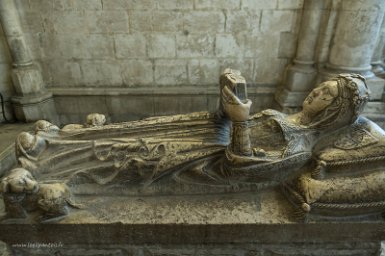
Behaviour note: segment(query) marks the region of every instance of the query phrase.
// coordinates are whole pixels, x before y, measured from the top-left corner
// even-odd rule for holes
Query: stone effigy
[[[282,187],[284,193],[293,204],[302,218],[310,213],[348,216],[356,214],[380,213],[385,210],[384,181],[385,175],[382,167],[385,162],[385,132],[372,122],[360,115],[370,95],[363,76],[353,74],[341,74],[317,86],[305,100],[301,112],[289,115],[273,110],[266,110],[250,116],[251,101],[247,99],[246,81],[238,71],[226,69],[220,77],[220,107],[216,113],[200,112],[181,115],[154,117],[136,121],[104,125],[106,118],[100,114],[90,114],[85,125],[67,125],[62,129],[44,120],[36,122],[34,133],[23,132],[16,139],[16,153],[19,166],[3,177],[4,186],[1,191],[6,199],[5,204],[10,217],[25,217],[30,208],[36,209],[55,220],[68,214],[68,207],[80,208],[72,199],[72,194],[108,194],[121,193],[129,195],[177,193],[181,194],[238,191],[258,191],[263,188]],[[34,185],[26,183],[26,188],[18,189],[9,185],[10,175],[22,171]],[[49,187],[51,204],[43,203],[50,200],[41,199],[33,203],[35,207],[26,207],[24,201],[34,195],[40,195],[43,187]],[[174,184],[186,185],[180,188]]]
[[[68,214],[68,206],[80,209],[81,205],[74,202],[71,198],[71,192],[67,185],[61,183],[43,184],[39,184],[34,178],[28,170],[21,168],[16,168],[11,170],[7,176],[2,179],[1,186],[1,190],[4,195],[4,199],[8,218],[26,218],[29,212],[33,212],[38,210],[42,213],[39,217],[42,222],[44,221],[59,220]]]

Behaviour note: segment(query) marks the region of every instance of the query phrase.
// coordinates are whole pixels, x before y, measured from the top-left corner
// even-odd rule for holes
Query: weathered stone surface
[[[101,11],[90,11],[86,12],[86,19],[88,31],[86,32],[91,33],[97,33],[109,35],[113,33],[129,33],[129,23],[127,11],[122,10],[116,11],[108,11],[105,10]]]
[[[172,58],[176,56],[176,40],[174,35],[155,34],[150,36],[149,43],[149,54],[148,52],[149,57],[154,58]]]
[[[67,115],[73,113],[82,112],[82,111],[79,107],[78,101],[79,102],[81,101],[79,100],[84,100],[84,96],[77,99],[72,97],[66,96],[60,96],[62,97],[58,97],[55,101],[56,108],[58,109],[58,113],[62,114],[63,115]],[[82,121],[74,122],[76,121],[72,121],[68,122],[61,122],[62,124],[77,123],[82,123]],[[93,98],[90,98],[90,105],[96,106],[96,101],[93,101]]]
[[[84,115],[79,114],[65,113],[59,113],[58,116],[60,124],[65,124],[78,123],[82,123],[84,120]]]
[[[115,44],[116,57],[119,58],[134,58],[143,57],[147,56],[147,41],[146,37],[142,34],[120,34],[115,36],[114,40]]]
[[[14,116],[13,109],[11,103],[10,97],[8,96],[4,96],[3,94],[4,99],[4,103],[5,115],[7,119],[7,120],[11,121],[14,120]],[[0,114],[0,123],[2,122],[6,122],[6,121],[3,116],[3,112],[1,109]]]
[[[106,89],[102,87],[98,90],[94,88],[82,89],[78,92],[76,88],[72,88],[73,93],[69,94],[70,90],[66,87],[62,88],[52,88],[51,90],[56,95],[55,100],[55,104],[60,117],[60,124],[77,123],[83,123],[85,114],[79,107],[77,102],[82,101],[88,101],[92,107],[98,105],[100,97],[88,97],[94,95],[102,95],[107,102],[108,106],[108,117],[110,117],[112,122],[120,122],[130,120],[135,120],[154,115],[154,98],[158,98],[159,93],[154,95],[155,87],[147,88],[142,86],[133,92],[126,88]],[[197,105],[191,105],[185,112],[193,112],[205,109],[214,112],[218,109],[219,99],[216,85],[212,87],[194,85],[194,87],[181,87],[177,88],[173,87],[156,89],[163,95],[173,95],[177,92],[181,95],[185,95],[190,98],[195,98],[197,102],[205,102],[207,99],[207,109],[203,106]],[[249,97],[253,100],[252,111],[255,112],[260,111],[268,106],[272,105],[275,87],[259,87],[250,87]],[[158,100],[160,105],[170,105],[169,98],[161,97]],[[171,105],[168,109],[169,113],[173,113]],[[174,113],[178,112],[179,108],[175,108]],[[236,63],[228,61],[235,67]]]
[[[164,86],[179,85],[187,84],[187,65],[186,61],[178,60],[158,60],[156,61],[155,62],[155,84]]]
[[[25,8],[29,8],[30,10],[35,11],[42,12],[40,11],[47,12],[51,12],[53,9],[53,5],[54,1],[50,1],[48,2],[45,0],[35,0],[37,1],[29,2],[26,6],[23,2],[23,7]],[[20,6],[20,5],[21,4],[17,5]]]
[[[9,50],[7,44],[6,39],[3,34],[2,30],[0,30],[0,54],[0,61],[1,63],[5,63],[9,65],[11,61],[11,58]]]
[[[246,80],[248,84],[255,84],[254,69],[254,63],[253,59],[249,58],[240,59],[234,58],[225,58],[219,60],[219,70],[223,71],[227,68],[235,69],[238,70],[242,70],[242,75]]]
[[[141,86],[145,85],[149,86],[153,86],[154,82],[153,71],[153,64],[151,61],[143,60],[130,60],[122,62],[122,69],[123,83],[128,86]]]
[[[130,12],[129,19],[130,29],[133,31],[139,32],[141,33],[145,31],[152,31],[153,28],[152,23],[152,13],[151,11],[143,10],[134,10]]]
[[[49,58],[72,59],[98,59],[110,57],[114,57],[113,46],[113,38],[109,36],[101,34],[86,35],[82,34],[78,34],[74,33],[71,37],[64,35],[49,36],[49,38],[45,38],[42,47],[44,52]]]
[[[66,10],[102,10],[103,6],[102,5],[102,1],[100,0],[79,0],[75,1],[71,0],[53,0],[53,9],[61,11]]]
[[[177,45],[177,56],[180,57],[194,58],[197,57],[206,57],[214,55],[214,42],[215,38],[208,34],[189,34],[187,35],[177,35],[176,39]]]
[[[114,85],[122,85],[122,79],[121,75],[120,64],[115,61],[110,61],[106,60],[104,61],[83,61],[80,63],[82,71],[83,76],[82,77],[82,84],[89,86],[102,86],[107,84]]]
[[[257,58],[258,65],[263,65],[267,67],[266,62],[265,63],[266,58],[275,58],[275,56],[278,56],[279,46],[279,34],[274,34],[263,32],[257,34],[253,37],[245,37],[244,44],[244,57]],[[276,60],[280,60],[277,57]]]
[[[52,94],[46,92],[44,93],[39,93],[33,94],[33,97],[19,97],[15,96],[11,98],[12,103],[16,119],[21,120],[25,122],[31,122],[42,119],[48,120],[54,123],[58,123],[58,119],[56,111],[54,102],[52,98]]]
[[[152,26],[153,31],[166,32],[173,32],[180,31],[183,29],[183,25],[184,21],[183,18],[183,14],[182,12],[172,11],[153,11],[152,16],[152,21],[149,16],[148,21],[146,21],[153,25]]]
[[[277,5],[277,0],[261,0],[257,2],[252,0],[242,0],[242,8],[247,9],[276,9]]]
[[[285,86],[285,87],[294,92],[302,92],[306,94],[310,91],[310,84],[314,84],[316,80],[316,77],[317,73],[315,69],[310,66],[306,67],[299,67],[296,65],[291,65],[287,67],[285,81],[284,80]],[[298,99],[298,101],[301,101],[304,99]],[[297,103],[301,104],[301,102]]]
[[[292,108],[294,109],[301,105],[308,94],[308,92],[294,91],[290,91],[286,89],[282,89],[275,94],[275,99],[282,109],[288,108]]]
[[[355,71],[363,71],[371,69],[370,64],[377,37],[381,24],[385,7],[380,1],[376,1],[370,1],[373,5],[366,6],[367,2],[364,3],[359,1],[342,2],[341,10],[338,19],[338,25],[336,28],[332,44],[333,46],[330,51],[329,62],[332,68],[336,69],[340,68]],[[376,8],[370,8],[370,6],[376,6]],[[351,32],[344,35],[347,31]]]
[[[88,21],[86,16],[83,11],[56,11],[51,13],[51,15],[47,17],[47,19],[45,22],[47,27],[50,27],[51,30],[61,33],[86,33],[88,30]]]
[[[237,36],[229,34],[224,34],[222,35],[217,35],[216,38],[216,45],[215,52],[217,57],[238,57],[242,56],[242,51],[244,42],[243,41],[243,37],[241,36]]]
[[[224,13],[217,11],[194,11],[185,13],[184,18],[184,29],[190,33],[206,31],[212,33],[224,32],[225,20]]]
[[[189,113],[191,109],[195,109],[195,111],[204,111],[206,107],[207,103],[207,99],[204,97],[199,97],[183,96],[176,98],[174,96],[162,95],[154,97],[154,114],[160,116],[165,115],[169,115],[175,111],[179,113]],[[167,104],[164,103],[167,102]]]
[[[293,58],[295,55],[296,51],[297,39],[297,35],[291,32],[282,32],[280,35],[279,46],[278,53],[278,57],[283,58]]]
[[[278,0],[278,9],[301,9],[303,7],[304,1],[305,0]]]
[[[140,0],[142,1],[134,0],[102,0],[103,5],[103,9],[112,10],[130,9],[141,10],[148,10],[155,9],[157,6],[157,1],[155,0]]]
[[[288,10],[263,10],[262,12],[261,25],[261,31],[271,33],[272,31],[276,32],[283,31],[292,31],[294,24],[294,11]]]
[[[194,1],[195,5],[195,8],[198,9],[220,9],[235,10],[240,9],[240,0],[196,0]]]
[[[185,58],[210,58],[212,63],[217,62],[217,68],[220,69],[221,58],[257,57],[260,52],[273,52],[272,58],[277,58],[289,55],[290,50],[282,45],[280,55],[278,55],[276,42],[280,40],[279,35],[274,29],[284,32],[296,31],[298,25],[294,23],[289,13],[298,9],[301,1],[292,0],[285,2],[276,0],[258,2],[234,0],[219,1],[215,0],[207,1],[196,0],[186,1],[173,0],[162,2],[151,0],[127,0],[54,1],[47,4],[45,0],[39,0],[26,4],[21,1],[17,3],[19,11],[22,15],[22,23],[27,35],[27,42],[31,47],[34,57],[41,62],[43,67],[47,67],[52,59],[65,62],[76,60],[73,70],[83,69],[82,64],[84,59],[97,61],[117,59],[123,60],[135,58],[145,62],[155,58],[169,58],[176,61],[181,61]],[[48,86],[61,86],[66,83],[54,77],[61,77],[68,71],[60,71],[60,65],[54,65],[49,72],[43,70],[43,77]],[[83,83],[85,75],[81,79],[69,78],[67,85],[78,86]],[[109,84],[106,79],[105,86],[117,85],[116,80]],[[257,43],[251,43],[254,37],[261,37]],[[266,31],[266,35],[259,35],[261,28]],[[192,80],[188,80],[186,85],[191,85]],[[140,84],[148,84],[147,79]],[[64,62],[65,70],[69,69]],[[274,35],[269,36],[272,30]],[[85,83],[91,84],[92,80]],[[74,72],[76,78],[78,72]],[[172,85],[181,85],[177,83]]]
[[[381,78],[377,77],[375,77],[367,79],[367,83],[369,88],[371,92],[371,99],[375,101],[375,100],[379,100],[383,99],[384,93],[385,84],[385,80]]]
[[[191,84],[206,85],[214,85],[218,83],[218,79],[220,72],[218,66],[218,64],[216,60],[206,59],[203,59],[199,60],[193,60],[189,61],[188,65],[189,75],[189,80]]]
[[[86,114],[92,113],[107,113],[107,104],[103,96],[92,96],[94,99],[90,101],[86,100],[88,99],[88,97],[84,97],[84,100],[79,101],[77,105],[78,105],[78,108],[84,113],[88,113]],[[85,123],[85,117],[84,119],[83,117],[84,121],[81,123]],[[82,115],[84,116],[87,114]]]
[[[29,11],[24,9],[20,9],[22,10],[20,20],[22,29],[27,33],[35,33],[42,32],[44,29],[45,24],[44,23],[47,18],[48,14],[46,13],[42,13],[34,11]]]
[[[193,0],[165,0],[163,1],[158,1],[158,7],[159,9],[172,10],[177,10],[179,9],[184,10],[188,10],[193,9]]]
[[[44,82],[43,82],[41,74],[37,68],[37,66],[29,66],[24,68],[18,69],[14,69],[12,73],[12,80],[14,87],[15,90],[18,95],[24,95],[33,94],[43,90],[44,86]]]
[[[367,105],[367,106],[364,111],[364,115],[366,116],[370,116],[374,115],[375,116],[381,116],[384,111],[385,113],[385,103],[383,102],[375,101],[373,102],[369,102]]]
[[[0,78],[0,83],[3,84],[10,84],[11,80],[11,67],[9,63],[0,63],[0,73],[3,75]]]
[[[228,32],[234,34],[241,32],[246,32],[250,37],[259,31],[261,13],[262,12],[258,11],[240,10],[242,11],[232,11],[227,13],[226,18],[226,32]]]
[[[45,77],[45,81],[49,84],[53,84],[59,86],[66,86],[71,85],[73,86],[82,85],[82,73],[81,68],[78,62],[69,60],[65,61],[61,59],[57,60],[53,60],[47,65],[42,66],[43,70],[48,71],[47,77]]]
[[[106,97],[106,102],[109,115],[111,119],[115,121],[136,120],[155,115],[154,114],[154,96],[148,94],[145,96],[134,96],[126,95],[110,97]],[[163,105],[168,105],[165,101]]]
[[[265,84],[271,83],[276,84],[280,82],[282,77],[280,74],[282,74],[287,64],[287,60],[283,59],[266,58],[265,61],[270,63],[274,63],[274,68],[266,68],[266,66],[259,62],[255,64],[255,67],[254,74],[256,78],[256,83],[260,83]]]

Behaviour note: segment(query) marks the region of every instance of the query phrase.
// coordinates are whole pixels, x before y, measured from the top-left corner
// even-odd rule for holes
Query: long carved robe
[[[102,185],[112,182],[130,183],[150,183],[169,173],[177,170],[203,158],[208,158],[223,154],[225,147],[228,143],[229,134],[228,121],[217,118],[215,114],[204,112],[199,112],[191,114],[149,118],[143,120],[107,125],[100,127],[85,128],[63,131],[56,135],[41,132],[37,133],[37,139],[45,141],[45,146],[39,145],[40,152],[34,152],[27,154],[22,150],[17,150],[25,154],[19,154],[19,161],[21,165],[31,171],[41,180],[51,181],[62,180],[77,180],[81,178]]]
[[[220,185],[241,182],[251,183],[272,182],[279,182],[283,180],[291,173],[301,168],[309,159],[312,153],[313,142],[317,135],[316,131],[290,123],[287,119],[285,114],[271,110],[267,110],[253,116],[247,123],[250,130],[249,138],[254,151],[253,155],[247,157],[234,154],[228,146],[230,142],[230,122],[225,118],[220,118],[220,115],[201,112],[191,114],[149,118],[143,120],[107,125],[99,127],[76,129],[69,131],[62,131],[55,136],[42,132],[37,133],[38,138],[46,140],[46,144],[41,152],[35,152],[35,156],[27,155],[19,157],[19,161],[23,167],[31,171],[41,180],[53,181],[65,180],[77,183],[92,182],[102,185],[113,183],[123,185],[150,184],[168,175],[182,182]]]

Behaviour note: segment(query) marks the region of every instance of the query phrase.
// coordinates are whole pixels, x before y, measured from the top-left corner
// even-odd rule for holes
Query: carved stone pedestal
[[[369,102],[363,114],[364,115],[373,121],[377,123],[380,127],[384,129],[385,127],[385,118],[383,114],[385,110],[385,102],[379,101],[375,101],[377,102]]]
[[[0,240],[5,242],[1,248],[15,255],[88,255],[112,255],[116,256],[131,255],[135,256],[152,255],[235,255],[239,256],[276,255],[380,255],[381,241],[385,239],[385,223],[375,221],[363,223],[353,222],[343,222],[295,223],[290,221],[290,214],[283,208],[288,206],[278,192],[258,194],[252,193],[240,195],[233,194],[210,196],[170,197],[164,196],[155,198],[143,197],[106,197],[102,198],[88,197],[79,198],[83,203],[96,204],[93,210],[81,210],[60,223],[41,225],[15,224],[1,224]]]
[[[275,95],[275,99],[279,105],[280,109],[292,108],[296,108],[302,105],[303,101],[309,93],[310,90],[308,84],[314,84],[317,75],[317,71],[312,66],[295,64],[288,67],[286,72],[286,76],[285,87]]]
[[[367,84],[371,92],[371,100],[382,100],[383,96],[384,96],[384,92],[385,80],[379,77],[375,76],[375,77],[367,79]]]
[[[55,105],[53,99],[52,93],[46,92],[39,94],[33,94],[26,96],[16,96],[11,98],[12,103],[14,108],[15,115],[17,120],[21,120],[26,122],[37,121],[35,120],[45,119],[49,120],[53,123],[58,123],[58,118],[56,114]]]
[[[54,123],[58,123],[58,119],[52,93],[48,92],[45,88],[41,74],[36,65],[32,64],[23,67],[19,67],[12,70],[12,79],[14,86],[17,95],[11,98],[11,100],[17,120],[28,122],[44,119],[49,120]]]

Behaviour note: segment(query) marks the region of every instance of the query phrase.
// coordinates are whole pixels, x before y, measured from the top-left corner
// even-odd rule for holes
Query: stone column
[[[319,80],[325,80],[339,73],[358,73],[367,78],[367,82],[371,92],[371,100],[377,100],[382,98],[385,81],[375,76],[371,69],[371,62],[376,42],[381,26],[384,15],[385,7],[385,1],[381,0],[369,0],[365,1],[359,0],[342,0],[339,11],[337,24],[331,44],[328,61],[324,70],[321,70]]]
[[[0,19],[9,47],[13,62],[12,79],[16,94],[11,100],[13,105],[16,118],[21,121],[33,121],[41,119],[46,119],[53,122],[57,121],[57,117],[52,95],[46,89],[40,72],[38,68],[33,62],[28,47],[25,42],[17,9],[13,0],[0,0]]]
[[[317,73],[315,66],[315,54],[317,43],[325,1],[315,0],[306,0],[304,3],[297,49],[296,56],[291,65],[287,69],[283,88],[276,95],[276,100],[282,109],[293,108],[301,106],[304,99],[312,89],[314,85]]]
[[[377,39],[376,46],[375,46],[371,64],[372,66],[372,70],[376,76],[378,76],[384,78],[385,76],[385,71],[383,66],[384,64],[383,59],[384,55],[385,39],[385,16],[382,21],[382,23],[380,31]]]

